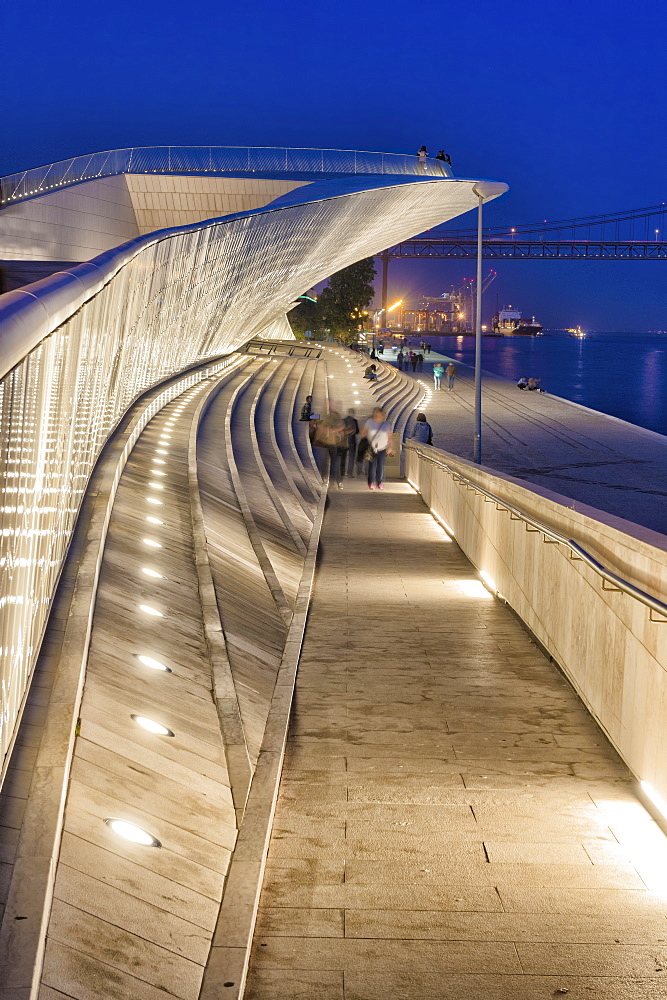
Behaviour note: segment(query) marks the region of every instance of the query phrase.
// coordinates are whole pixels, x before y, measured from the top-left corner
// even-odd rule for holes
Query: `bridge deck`
[[[657,830],[626,784],[627,772],[567,683],[532,642],[509,610],[484,592],[471,595],[464,588],[475,572],[407,484],[392,482],[383,495],[370,494],[358,480],[330,498],[321,538],[321,558],[297,681],[295,705],[260,909],[246,997],[258,1000],[316,997],[320,1000],[419,1000],[472,997],[476,1000],[533,1000],[569,991],[570,997],[634,1000],[663,996],[667,901],[656,883],[646,850]]]

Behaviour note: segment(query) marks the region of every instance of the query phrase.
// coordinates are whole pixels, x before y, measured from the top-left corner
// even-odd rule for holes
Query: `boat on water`
[[[542,324],[537,321],[534,316],[529,320],[523,317],[520,311],[509,306],[497,312],[493,319],[492,328],[495,336],[540,336],[543,329]]]
[[[586,333],[582,329],[580,325],[578,325],[574,328],[571,328],[567,330],[570,336],[578,339],[582,339],[586,337]]]

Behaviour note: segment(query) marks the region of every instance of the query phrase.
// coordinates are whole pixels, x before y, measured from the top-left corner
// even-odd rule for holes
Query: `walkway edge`
[[[188,483],[196,569],[200,602],[211,671],[211,684],[221,729],[238,829],[242,819],[252,776],[252,767],[245,737],[242,719],[228,655],[208,552],[208,547],[198,478],[197,443],[200,426],[204,414],[225,383],[218,380],[204,396],[197,406],[193,419],[188,442]],[[231,370],[237,372],[243,366],[239,365]]]
[[[248,798],[243,821],[229,867],[221,906],[200,994],[199,1000],[219,1000],[221,987],[227,1000],[239,1000],[243,997],[266,860],[279,788],[297,671],[315,573],[316,560],[327,495],[326,481],[318,505],[301,578],[294,613],[287,637],[268,716],[263,740]]]

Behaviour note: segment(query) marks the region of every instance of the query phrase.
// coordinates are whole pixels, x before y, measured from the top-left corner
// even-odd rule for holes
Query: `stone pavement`
[[[667,437],[551,395],[521,391],[510,381],[485,372],[483,382],[483,433],[482,460],[485,465],[667,535]],[[435,446],[472,460],[474,410],[472,369],[456,361],[459,374],[452,394],[445,389],[433,394],[433,401],[427,408],[428,420],[433,425]],[[427,364],[423,373],[409,376],[421,380],[433,389],[432,366]]]
[[[573,1000],[664,1000],[667,994],[667,843],[635,798],[626,771],[563,677],[543,656],[508,609],[482,589],[470,564],[406,483],[390,482],[383,494],[370,493],[358,479],[331,495],[322,533],[320,561],[297,681],[296,698],[246,992],[247,1000],[533,1000],[567,994]]]

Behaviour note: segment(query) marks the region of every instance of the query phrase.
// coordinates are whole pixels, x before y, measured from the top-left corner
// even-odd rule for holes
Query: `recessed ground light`
[[[151,733],[158,735],[173,737],[175,735],[171,730],[148,718],[132,714],[131,717],[140,727]]]
[[[493,598],[491,594],[480,580],[461,580],[456,582],[458,587],[466,596],[490,599]]]
[[[144,538],[143,541],[147,546],[156,548],[160,548],[163,546],[158,542],[149,538]]]
[[[137,659],[144,665],[152,669],[159,670],[165,672],[172,672],[170,668],[155,658],[141,654],[142,655],[137,654]]]
[[[153,488],[162,490],[165,487],[161,484],[150,481],[148,485]]]
[[[150,523],[163,526],[164,522],[157,518],[152,516],[147,516],[146,519]],[[160,503],[160,501],[154,501],[153,498],[149,498],[148,497],[149,501]]]
[[[162,459],[153,458],[153,462],[156,464],[161,464],[163,465],[167,463]],[[159,473],[163,475],[165,474],[163,473]]]
[[[167,475],[166,472],[154,469],[151,469],[151,473],[152,475],[165,477]]]
[[[152,497],[146,497],[147,502],[151,503],[155,505],[163,505],[162,501],[156,498]]]
[[[156,449],[156,454],[167,455],[169,454],[168,450],[167,450],[160,448]]]
[[[104,822],[118,835],[127,840],[142,846],[161,847],[161,842],[156,838],[139,827],[133,824],[123,820],[111,818],[107,818]]]
[[[156,571],[146,567],[143,567],[141,571],[146,575],[155,578],[163,578],[162,574]]]
[[[159,617],[164,617],[163,613],[152,607],[144,604],[139,605],[140,610],[149,615]]]

